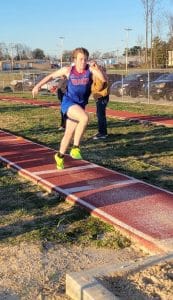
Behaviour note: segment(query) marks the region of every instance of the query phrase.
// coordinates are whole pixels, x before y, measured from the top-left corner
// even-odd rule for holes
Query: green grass
[[[135,103],[119,102],[112,101],[110,100],[109,104],[109,108],[122,111],[125,110],[142,114],[152,115],[165,116],[173,117],[173,108],[172,106],[164,105],[161,106],[157,104],[146,104],[139,102]],[[40,101],[38,100],[51,102],[56,103],[60,103],[57,99],[56,95],[51,94],[45,95],[43,95],[39,93],[35,100],[39,102]],[[23,92],[7,93],[1,93],[1,95],[6,96],[19,97],[25,99],[32,99],[32,95],[30,90],[30,92]],[[89,101],[89,105],[95,107],[95,102],[91,97]],[[111,100],[111,95],[110,98]]]
[[[0,91],[0,95],[6,97],[17,97],[25,99],[32,99],[32,95],[31,91],[25,92],[21,91],[17,92],[17,91],[13,93],[1,92]],[[57,98],[55,94],[50,94],[42,95],[40,92],[37,97],[34,99],[37,100],[52,102],[58,102]]]
[[[139,113],[145,115],[151,115],[164,116],[173,117],[173,108],[172,106],[164,105],[160,106],[156,104],[150,104],[134,103],[130,103],[114,102],[110,102],[109,104],[109,108],[115,109],[118,110],[127,110],[127,111]]]
[[[173,117],[173,110],[172,106],[164,105],[161,106],[157,104],[144,104],[139,102],[135,103],[120,102],[110,101],[109,104],[109,108],[122,111],[125,110],[142,114],[152,115],[165,116]],[[25,99],[32,99],[32,95],[30,90],[30,92],[23,92],[7,93],[1,93],[1,95],[6,96],[19,97]],[[43,95],[39,93],[35,100],[39,102],[39,100],[44,101],[59,103],[57,99],[56,95],[51,94],[45,95]],[[91,97],[89,101],[89,105],[95,107],[95,102]]]

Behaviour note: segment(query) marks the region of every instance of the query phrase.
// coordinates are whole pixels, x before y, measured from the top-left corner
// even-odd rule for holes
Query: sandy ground
[[[162,262],[142,268],[140,271],[122,272],[117,272],[113,274],[109,277],[102,278],[102,284],[111,291],[113,292],[113,294],[119,297],[123,300],[172,300],[173,298],[173,254],[172,256],[172,260]]]
[[[93,247],[87,248],[76,246],[72,246],[66,247],[62,245],[56,245],[46,242],[43,245],[38,242],[35,244],[27,244],[26,242],[19,245],[0,245],[0,300],[17,300],[22,299],[31,300],[70,300],[65,294],[65,276],[66,272],[75,271],[77,272],[83,270],[98,267],[106,263],[119,264],[138,261],[145,260],[146,254],[133,248],[128,248],[120,250],[97,249]],[[154,265],[147,266],[137,271],[124,272],[117,272],[108,277],[104,277],[101,281],[106,287],[123,300],[173,300],[173,258],[168,261],[161,262]]]
[[[65,247],[62,245],[54,245],[50,243],[46,243],[42,245],[37,242],[36,244],[28,244],[24,243],[19,245],[0,245],[0,299],[7,300],[27,299],[28,300],[34,299],[41,300],[65,300],[70,299],[65,296],[65,273],[71,271],[79,271],[96,267],[106,263],[118,263],[129,260],[133,261],[138,258],[144,255],[144,253],[136,251],[130,247],[119,251],[93,248],[85,248],[74,246]]]

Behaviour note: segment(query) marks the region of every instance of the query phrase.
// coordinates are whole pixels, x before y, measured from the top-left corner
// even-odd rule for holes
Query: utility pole
[[[153,64],[153,19],[154,11],[156,3],[156,0],[151,0],[150,3],[149,11],[150,17],[150,45],[151,43],[150,48],[151,48],[150,61],[151,68],[152,70]]]
[[[149,20],[149,5],[148,0],[146,0],[146,40],[145,55],[145,63],[148,68],[148,34]]]
[[[150,57],[150,67],[152,70],[153,64],[153,13],[151,10],[150,15],[150,34],[151,32],[150,41],[150,50],[151,48],[150,52],[151,50]]]
[[[119,64],[119,49],[117,49],[116,52],[116,56],[117,64]]]
[[[61,36],[59,38],[61,42],[61,54],[60,63],[62,69],[63,61],[63,48],[64,42],[64,38],[65,37]]]
[[[126,73],[127,75],[128,65],[128,47],[129,35],[129,31],[133,30],[130,28],[124,28],[124,29],[126,32]]]
[[[14,62],[13,55],[13,50],[15,47],[14,48],[14,43],[10,43],[10,48],[11,52],[10,50],[11,54],[11,71],[13,71]]]

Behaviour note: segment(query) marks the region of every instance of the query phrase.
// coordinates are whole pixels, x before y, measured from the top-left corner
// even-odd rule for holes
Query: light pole
[[[133,30],[130,28],[124,28],[124,29],[126,32],[126,73],[127,75],[128,63],[128,45],[129,35],[129,31]]]
[[[117,52],[115,53],[117,64],[119,64],[119,49],[118,49],[114,52]]]
[[[62,69],[63,55],[63,50],[64,38],[65,37],[61,36],[59,38],[61,42],[61,57],[60,62],[61,60],[60,64]]]
[[[14,44],[12,43],[10,43],[11,57],[11,72],[13,70],[14,64],[13,50],[14,48],[15,50]]]

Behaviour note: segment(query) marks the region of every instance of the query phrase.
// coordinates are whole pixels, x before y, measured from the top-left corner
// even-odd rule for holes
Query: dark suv
[[[148,94],[150,94],[150,90],[152,85],[158,82],[160,82],[160,80],[162,80],[166,78],[170,73],[166,72],[162,73],[159,73],[159,77],[154,80],[155,81],[150,80],[150,77],[149,79],[149,83],[148,81],[144,83],[142,88],[142,92],[144,96],[144,97],[148,97]]]
[[[114,82],[119,81],[121,80],[122,76],[123,75],[117,74],[107,74],[109,86],[111,86]]]
[[[110,89],[110,93],[120,97],[120,96],[125,95],[131,96],[132,97],[136,97],[143,94],[142,92],[142,88],[145,82],[146,83],[148,80],[148,73],[138,73],[136,74],[132,74],[125,77],[120,81],[114,82],[111,87]],[[150,75],[150,80],[152,81],[158,77],[159,75],[159,73],[151,72]]]
[[[173,99],[173,73],[171,73],[167,75],[166,78],[158,80],[155,81],[151,83],[150,92],[151,95],[154,100],[159,100],[160,98],[164,98],[164,97],[168,100],[172,101]]]

